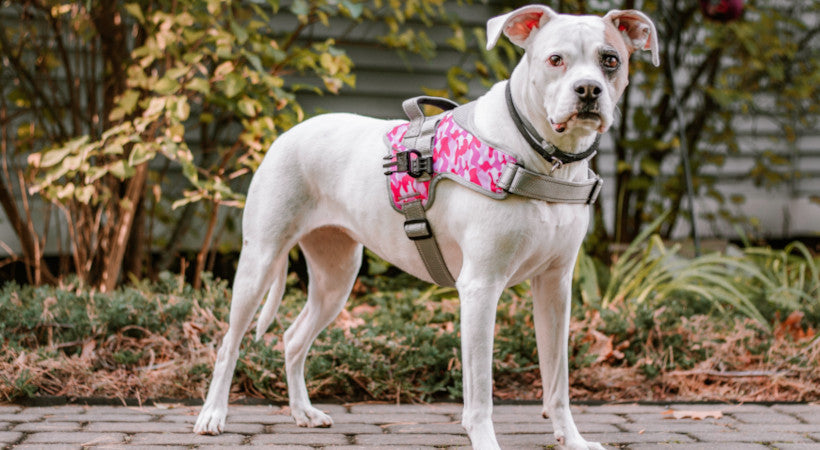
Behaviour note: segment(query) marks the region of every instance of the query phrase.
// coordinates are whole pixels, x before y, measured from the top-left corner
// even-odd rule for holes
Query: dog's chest
[[[589,208],[584,205],[552,204],[535,201],[528,201],[521,214],[508,211],[508,218],[516,217],[517,221],[508,219],[506,223],[511,224],[511,234],[519,237],[515,257],[510,259],[519,263],[514,278],[516,282],[532,277],[556,265],[564,265],[576,254],[586,234],[589,220]]]

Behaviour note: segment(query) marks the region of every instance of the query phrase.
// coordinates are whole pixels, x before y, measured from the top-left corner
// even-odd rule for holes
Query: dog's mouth
[[[586,111],[582,112],[580,112],[574,116],[577,120],[581,120],[600,121],[601,117],[599,113],[592,111]]]
[[[556,132],[561,133],[565,132],[570,124],[574,125],[580,122],[594,122],[596,123],[591,125],[599,125],[603,124],[603,117],[596,111],[589,110],[585,111],[583,110],[569,116],[566,120],[561,121],[557,121],[551,118],[549,119],[552,127]]]

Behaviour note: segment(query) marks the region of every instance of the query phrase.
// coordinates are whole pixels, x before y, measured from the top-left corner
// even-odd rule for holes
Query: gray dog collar
[[[596,135],[594,143],[586,150],[580,153],[567,153],[542,138],[527,119],[521,116],[516,108],[512,99],[510,83],[508,81],[505,90],[506,103],[511,117],[519,132],[533,149],[542,157],[555,166],[581,161],[592,156],[597,152],[600,138],[600,134]]]

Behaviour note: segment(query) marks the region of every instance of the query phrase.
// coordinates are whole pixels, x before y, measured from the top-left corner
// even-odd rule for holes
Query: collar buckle
[[[560,159],[553,157],[551,162],[553,163],[549,174],[551,175],[557,170],[561,168],[564,164]]]

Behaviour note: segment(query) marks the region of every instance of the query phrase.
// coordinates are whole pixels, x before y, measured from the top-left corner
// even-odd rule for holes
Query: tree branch
[[[18,78],[26,82],[26,84],[35,97],[41,101],[43,105],[43,110],[48,110],[52,112],[57,111],[56,105],[52,104],[39,85],[34,79],[20,59],[19,55],[15,55],[11,50],[11,46],[4,33],[0,31],[0,48],[8,59],[14,71]],[[58,119],[53,121],[60,133],[59,140],[65,140],[70,136],[61,121]]]

